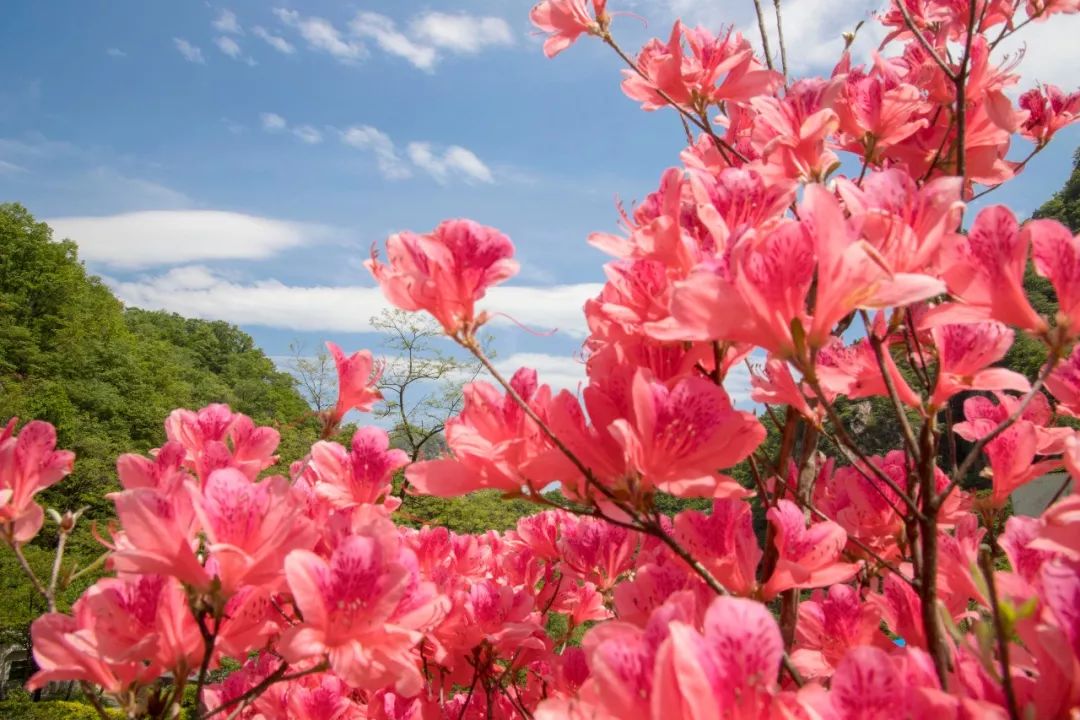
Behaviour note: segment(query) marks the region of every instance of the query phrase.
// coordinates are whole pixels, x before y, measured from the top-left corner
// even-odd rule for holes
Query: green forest
[[[60,510],[88,508],[68,548],[66,569],[91,568],[67,592],[68,603],[104,572],[93,568],[103,549],[93,534],[106,535],[111,509],[105,494],[118,488],[113,463],[124,452],[145,452],[164,442],[163,420],[172,409],[223,402],[282,433],[280,473],[318,437],[319,423],[294,374],[279,370],[247,333],[225,322],[200,320],[124,306],[101,280],[86,270],[72,241],[54,238],[51,229],[19,204],[0,204],[0,424],[11,417],[44,419],[57,426],[59,446],[77,453],[74,473],[44,495],[44,505]],[[507,501],[494,491],[451,500],[409,497],[398,515],[407,524],[436,523],[464,533],[507,528],[538,506],[519,500]],[[45,608],[22,576],[11,554],[0,552],[0,647],[27,643],[29,622]],[[1034,213],[1034,217],[1058,219],[1080,233],[1080,150],[1072,173],[1063,188]],[[871,446],[892,447],[895,437],[894,419],[884,407],[865,418],[862,435]],[[1005,361],[1008,366],[1032,376],[1043,362],[1041,344],[1020,338]],[[47,526],[27,549],[28,559],[46,576],[57,534]],[[1055,302],[1050,285],[1029,268],[1027,286],[1037,312],[1053,314]],[[669,502],[664,511],[675,511],[680,505]]]

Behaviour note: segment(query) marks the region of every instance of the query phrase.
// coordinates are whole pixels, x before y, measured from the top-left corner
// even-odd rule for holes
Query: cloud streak
[[[347,286],[290,286],[273,279],[244,283],[235,282],[202,266],[184,266],[160,274],[129,281],[107,280],[110,285],[124,303],[149,309],[162,309],[204,319],[218,319],[241,325],[270,327],[292,330],[360,333],[374,332],[369,319],[390,306],[377,287]],[[481,306],[504,313],[524,325],[553,330],[574,338],[582,338],[587,332],[582,308],[584,301],[600,292],[600,284],[589,283],[546,287],[526,286],[502,286],[491,289]],[[506,326],[511,321],[497,315],[492,323]]]
[[[81,258],[90,262],[127,270],[208,260],[245,259],[263,259],[289,248],[317,242],[332,233],[328,227],[231,212],[198,210],[154,210],[103,216],[62,217],[46,220],[57,238],[70,238],[78,244]]]

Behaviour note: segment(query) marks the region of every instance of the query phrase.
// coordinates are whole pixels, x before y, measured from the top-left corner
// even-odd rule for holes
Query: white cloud
[[[16,164],[2,160],[0,160],[0,175],[11,174],[26,172],[26,168]]]
[[[397,180],[411,177],[411,171],[398,154],[396,147],[390,137],[376,128],[366,125],[352,126],[341,133],[342,142],[352,147],[363,150],[370,150],[375,156],[378,167],[383,176],[392,180]]]
[[[317,144],[322,142],[322,133],[317,129],[310,125],[302,125],[292,129],[293,134],[297,136],[301,141],[307,144]]]
[[[587,383],[585,363],[574,357],[525,352],[512,354],[504,359],[498,359],[495,363],[496,369],[507,378],[511,377],[517,370],[523,367],[533,368],[537,371],[539,382],[551,386],[554,392],[565,389],[576,395],[579,389]],[[483,375],[480,379],[487,379]]]
[[[241,325],[255,325],[301,331],[373,332],[369,319],[390,307],[378,287],[342,286],[292,287],[273,279],[244,284],[233,281],[202,267],[178,267],[160,275],[144,277],[134,281],[108,281],[124,303],[150,309],[163,309],[193,317],[222,320]],[[581,307],[586,299],[597,294],[601,286],[597,284],[544,287],[494,287],[480,304],[488,309],[501,311],[523,324],[543,328],[557,327],[559,331],[577,339],[588,333]],[[569,366],[561,365],[562,381],[567,381],[571,374]],[[507,319],[496,315],[492,323],[508,325]]]
[[[417,44],[398,31],[393,20],[381,14],[370,12],[359,12],[350,23],[350,31],[354,36],[372,39],[383,51],[403,58],[419,69],[429,71],[433,69],[437,59],[436,49]]]
[[[106,49],[106,54],[111,57],[118,58],[122,58],[127,57],[127,53],[120,49],[115,47],[111,47]]]
[[[998,55],[1006,53],[1014,56],[1020,51],[1024,58],[1016,70],[1023,78],[1015,92],[1022,92],[1035,86],[1037,82],[1054,84],[1069,92],[1077,88],[1076,68],[1080,66],[1080,43],[1075,42],[1080,33],[1080,15],[1056,14],[1051,20],[1039,23],[1034,21],[1020,30],[1000,46]]]
[[[177,49],[186,60],[193,63],[201,64],[205,64],[205,59],[201,49],[182,38],[174,37],[173,40]]]
[[[317,241],[329,233],[328,227],[292,222],[231,212],[194,210],[159,211],[155,210],[97,217],[65,217],[46,220],[58,238],[70,238],[78,244],[81,258],[119,268],[133,269],[205,260],[265,258],[285,249]]]
[[[408,156],[414,164],[427,172],[439,183],[445,183],[451,175],[458,175],[468,183],[476,182],[491,183],[495,180],[490,170],[471,150],[455,145],[449,146],[441,156],[434,152],[430,143],[422,142],[411,142],[407,147]]]
[[[252,29],[253,34],[263,40],[277,51],[284,54],[293,54],[296,48],[284,38],[271,33],[261,26],[257,26]]]
[[[286,122],[283,117],[275,113],[261,113],[260,118],[263,129],[269,132],[274,132],[282,130],[286,128]]]
[[[503,19],[496,17],[479,17],[466,14],[450,14],[438,12],[427,12],[411,21],[411,29],[416,38],[437,48],[452,52],[467,54],[475,53],[486,47],[493,46],[505,46],[514,44],[514,36],[508,24]]]
[[[225,36],[217,36],[214,41],[221,52],[230,57],[236,59],[240,58],[242,51],[238,43],[233,38]]]
[[[230,34],[243,34],[243,30],[240,25],[235,13],[227,9],[223,9],[216,20],[212,22],[212,27],[220,32]]]
[[[345,64],[352,63],[366,56],[368,52],[362,43],[344,39],[341,34],[332,23],[322,18],[311,16],[306,17],[293,10],[278,8],[273,11],[282,23],[297,30],[311,49],[329,54]]]

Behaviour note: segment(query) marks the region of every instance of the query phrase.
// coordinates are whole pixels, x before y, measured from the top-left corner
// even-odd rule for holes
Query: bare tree
[[[330,409],[336,401],[337,379],[335,364],[327,351],[322,347],[313,355],[306,355],[303,341],[295,340],[289,345],[290,357],[288,365],[289,371],[296,379],[302,394],[317,413],[321,413]]]
[[[434,450],[445,427],[446,421],[462,409],[462,385],[475,379],[482,370],[480,363],[474,360],[456,357],[444,351],[440,346],[445,344],[445,335],[437,323],[429,316],[397,310],[386,310],[371,320],[373,326],[385,335],[383,346],[387,358],[379,385],[384,395],[384,403],[375,410],[376,416],[394,422],[394,438],[414,461]]]

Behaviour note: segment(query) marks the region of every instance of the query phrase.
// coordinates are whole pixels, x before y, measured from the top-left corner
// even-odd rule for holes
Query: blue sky
[[[282,355],[295,338],[311,347],[328,338],[350,349],[376,344],[365,323],[382,305],[362,264],[372,243],[399,229],[427,230],[446,217],[466,216],[503,229],[516,243],[523,272],[491,302],[526,324],[560,331],[543,339],[504,325],[497,334],[503,363],[530,360],[556,384],[570,385],[580,373],[572,358],[583,330],[579,303],[598,289],[604,257],[584,244],[589,231],[615,229],[617,196],[629,203],[651,190],[663,169],[676,162],[683,130],[671,113],[643,113],[619,91],[618,60],[596,42],[582,42],[552,62],[545,59],[526,19],[531,2],[492,0],[332,2],[328,0],[202,2],[8,0],[0,33],[0,61],[6,73],[0,92],[0,201],[17,200],[80,244],[86,262],[128,302],[238,323],[272,355]],[[839,34],[872,10],[875,3],[787,0],[788,46],[804,71],[827,72],[838,52]],[[748,27],[752,4],[685,0],[611,0],[609,7],[649,18],[648,29],[632,16],[618,17],[615,29],[632,51],[650,34],[665,35],[673,19]],[[1027,36],[1026,69],[1039,79],[1075,88],[1071,69],[1080,66],[1076,17],[1036,27]],[[1061,184],[1080,134],[1073,128],[995,200],[1027,213]]]

